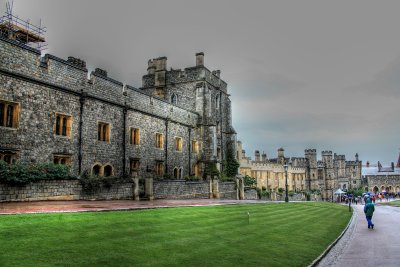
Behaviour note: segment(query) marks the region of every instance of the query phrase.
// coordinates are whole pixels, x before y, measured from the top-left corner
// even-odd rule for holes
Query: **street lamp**
[[[282,167],[284,167],[285,175],[285,202],[288,202],[289,201],[288,196],[288,165],[286,164]]]

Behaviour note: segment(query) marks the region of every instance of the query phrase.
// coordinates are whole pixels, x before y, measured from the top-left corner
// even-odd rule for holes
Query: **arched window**
[[[216,101],[215,105],[217,110],[218,108],[219,110],[220,104],[220,96],[218,93],[216,96],[215,102]]]
[[[177,96],[174,92],[171,96],[171,104],[172,104],[176,105],[177,103]]]
[[[100,174],[101,166],[98,164],[97,164],[93,167],[92,174],[95,175],[99,175]]]
[[[345,191],[346,187],[346,184],[343,184],[343,188]]]
[[[104,168],[104,176],[107,177],[112,175],[112,166],[110,165],[106,165]]]
[[[173,171],[174,179],[177,179],[178,177],[178,169],[176,168],[175,167]]]
[[[182,166],[179,170],[178,177],[179,179],[183,179],[183,170]]]

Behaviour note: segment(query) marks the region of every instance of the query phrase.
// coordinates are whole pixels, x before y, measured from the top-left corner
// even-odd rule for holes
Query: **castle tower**
[[[284,149],[282,148],[280,148],[277,150],[278,154],[278,163],[281,164],[285,164],[285,162]]]
[[[262,160],[263,162],[267,162],[267,154],[263,152],[262,156]]]
[[[317,185],[318,180],[317,171],[317,158],[316,149],[306,149],[305,152],[305,157],[307,160],[306,182],[305,186],[307,190],[316,189],[318,188],[318,183]]]
[[[399,155],[396,167],[399,168],[400,168],[400,153],[399,151]]]

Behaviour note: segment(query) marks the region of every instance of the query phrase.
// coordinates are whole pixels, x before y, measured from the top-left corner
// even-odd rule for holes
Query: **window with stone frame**
[[[104,166],[103,171],[103,176],[108,177],[113,175],[113,167],[110,165],[108,164]]]
[[[98,122],[98,141],[100,141],[109,142],[110,138],[110,123]]]
[[[57,135],[70,137],[71,135],[72,117],[69,115],[67,115],[59,113],[55,113],[54,133]]]
[[[134,176],[135,177],[139,175],[140,165],[140,159],[136,158],[135,159],[131,159],[130,162],[130,172],[131,176]]]
[[[56,164],[61,164],[66,165],[71,164],[71,157],[72,159],[71,155],[55,154],[53,156],[53,163]]]
[[[199,151],[199,142],[196,140],[192,140],[192,153],[198,153]]]
[[[178,179],[183,179],[183,169],[181,166],[178,171]]]
[[[200,167],[199,163],[195,163],[193,164],[192,165],[192,171],[191,175],[193,175],[199,177],[200,175]]]
[[[101,171],[101,167],[102,168],[100,164],[97,164],[93,166],[92,171],[92,175],[100,176]]]
[[[17,154],[12,152],[4,151],[0,151],[0,160],[1,160],[9,164],[15,163],[17,159]]]
[[[174,179],[178,179],[178,169],[176,166],[173,171],[173,175]]]
[[[140,143],[140,130],[137,128],[131,128],[130,139],[131,144],[135,145],[139,145]]]
[[[0,101],[0,127],[16,128],[18,127],[19,119],[19,103],[12,102],[1,100]]]
[[[159,133],[156,133],[156,148],[163,148],[164,146],[164,139],[163,134]]]
[[[162,161],[156,161],[155,166],[155,174],[158,176],[163,176],[164,174],[164,162]]]
[[[219,110],[220,104],[220,96],[218,93],[216,96],[215,102],[216,101],[215,105],[217,110],[218,108]]]
[[[183,144],[182,138],[180,137],[175,137],[175,151],[182,152]]]
[[[171,104],[172,104],[176,105],[177,103],[177,96],[174,92],[171,96]]]

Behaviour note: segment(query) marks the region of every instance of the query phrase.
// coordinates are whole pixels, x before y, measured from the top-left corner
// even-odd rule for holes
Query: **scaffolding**
[[[6,2],[6,11],[4,16],[0,17],[0,36],[13,40],[37,49],[41,51],[46,49],[47,45],[44,36],[45,31],[46,33],[46,27],[42,27],[41,20],[39,26],[32,25],[29,20],[22,20],[17,16],[13,15],[12,8],[13,10],[13,3]]]

